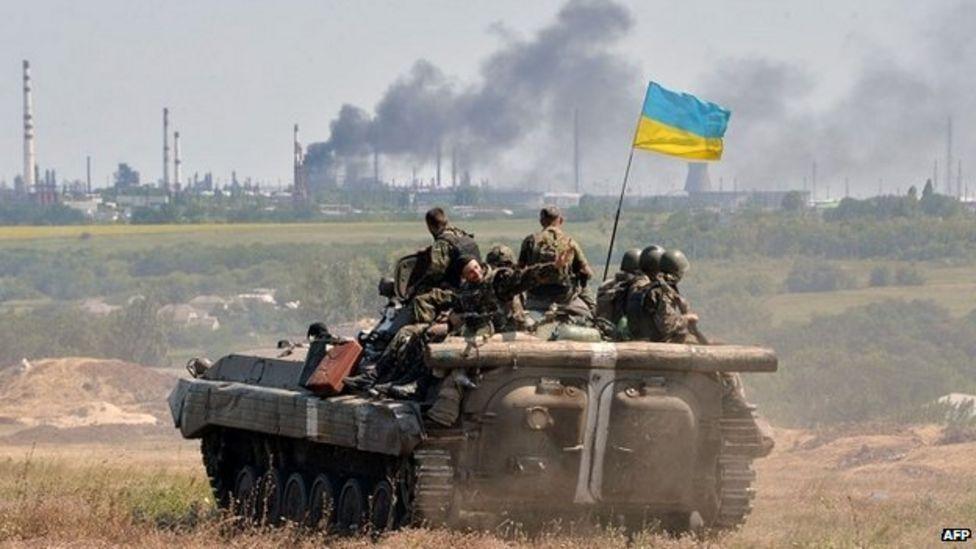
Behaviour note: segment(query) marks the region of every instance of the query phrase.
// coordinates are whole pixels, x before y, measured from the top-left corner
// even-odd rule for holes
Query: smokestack
[[[850,191],[849,178],[845,177],[845,198],[849,198],[850,196]]]
[[[377,184],[380,182],[379,171],[379,152],[378,147],[374,146],[373,151],[373,169],[374,180]]]
[[[86,158],[86,193],[90,195],[92,191],[91,180],[91,157],[89,154]]]
[[[181,166],[180,135],[180,131],[175,131],[173,145],[174,152],[174,185],[178,188],[181,184]]]
[[[308,191],[303,174],[303,151],[299,136],[299,127],[297,123],[293,126],[293,190],[292,192],[293,200],[297,202],[304,202],[308,197]]]
[[[436,187],[441,189],[441,178],[442,156],[442,147],[440,142],[438,142],[436,154]]]
[[[945,175],[945,183],[944,187],[947,196],[953,196],[952,173],[953,160],[952,155],[952,118],[950,114],[947,118],[946,154]]]
[[[162,187],[168,193],[170,188],[169,169],[170,156],[169,141],[169,113],[168,108],[163,107],[163,164]]]
[[[452,147],[451,160],[451,184],[452,188],[457,187],[457,149],[456,145]]]
[[[24,95],[23,114],[23,147],[24,159],[23,176],[25,192],[31,192],[32,188],[36,182],[36,164],[34,144],[34,128],[32,106],[32,93],[29,61],[23,60],[23,91]]]
[[[573,158],[574,180],[574,188],[576,193],[581,193],[580,155],[579,150],[579,136],[578,113],[578,109],[574,109],[573,128]]]
[[[962,165],[961,158],[958,162],[957,177],[957,197],[961,199],[964,197],[963,190]]]
[[[939,172],[938,167],[938,160],[936,159],[933,165],[933,178],[932,176],[933,190],[937,191],[939,184],[939,180],[938,176]]]

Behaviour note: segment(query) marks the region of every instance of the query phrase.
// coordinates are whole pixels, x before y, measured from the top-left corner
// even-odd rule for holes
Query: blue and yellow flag
[[[723,150],[723,138],[731,112],[711,102],[703,101],[689,94],[670,91],[651,81],[648,88],[633,145],[636,148],[653,151],[683,158],[699,160],[720,160]]]

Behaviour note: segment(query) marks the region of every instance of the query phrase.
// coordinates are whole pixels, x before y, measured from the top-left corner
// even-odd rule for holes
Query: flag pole
[[[602,280],[607,279],[616,236],[623,203],[635,150],[634,143],[636,139],[640,124],[641,117],[643,114],[643,110],[640,117],[639,115],[632,141],[624,175],[622,186],[615,215],[613,227]]]

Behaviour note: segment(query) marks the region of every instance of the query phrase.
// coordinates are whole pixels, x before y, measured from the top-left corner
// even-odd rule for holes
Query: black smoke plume
[[[595,167],[601,148],[609,141],[615,142],[617,152],[627,144],[618,129],[629,126],[641,86],[638,72],[611,49],[633,26],[628,10],[608,1],[571,0],[559,12],[555,21],[528,39],[509,38],[481,64],[479,83],[463,86],[449,79],[432,63],[420,59],[409,71],[391,84],[372,112],[345,104],[330,125],[330,140],[310,145],[306,162],[315,179],[337,178],[336,169],[350,160],[377,151],[386,158],[391,156],[422,165],[441,152],[446,160],[455,151],[464,171],[476,166],[494,166],[493,172],[524,180],[544,172],[547,178],[560,177],[568,183],[571,161],[573,112],[578,110],[588,152]],[[498,165],[507,156],[520,165],[517,170],[506,170]],[[552,154],[561,155],[554,170]]]

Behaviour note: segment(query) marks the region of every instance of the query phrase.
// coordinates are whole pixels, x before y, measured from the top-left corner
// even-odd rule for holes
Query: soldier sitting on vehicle
[[[442,208],[436,207],[426,211],[425,220],[427,228],[434,240],[430,250],[430,260],[421,278],[414,287],[414,293],[418,294],[434,288],[457,288],[461,282],[461,271],[464,266],[463,257],[474,257],[480,260],[481,254],[473,235],[462,230],[450,223],[446,214]]]
[[[627,298],[626,311],[629,332],[632,339],[661,342],[685,343],[698,320],[698,316],[688,312],[688,305],[677,289],[677,285],[690,264],[679,250],[668,250],[662,255],[660,261],[660,271],[651,279],[649,274],[648,283],[635,285]]]
[[[588,319],[592,318],[592,314],[595,304],[585,291],[588,280],[594,275],[580,245],[563,230],[564,217],[556,206],[546,206],[540,212],[540,223],[543,229],[525,238],[521,246],[518,263],[519,267],[526,267],[537,264],[555,262],[558,257],[568,254],[569,260],[565,266],[529,291],[526,296],[526,309],[537,314],[544,314],[554,308],[558,308],[572,315]]]
[[[623,301],[626,295],[626,290],[630,287],[633,280],[640,275],[639,262],[641,251],[638,247],[626,251],[621,259],[620,270],[612,277],[603,282],[597,292],[597,303],[596,314],[598,318],[606,319],[616,326],[623,316],[624,305]]]
[[[518,317],[520,294],[530,290],[568,265],[571,255],[567,253],[550,263],[540,263],[524,268],[513,266],[514,254],[506,246],[494,246],[487,257],[491,263],[485,267],[473,257],[469,259],[462,271],[462,284],[458,290],[440,295],[441,301],[437,303],[427,303],[418,299],[428,317],[450,310],[451,333],[468,338],[488,338],[494,333],[520,329]],[[464,371],[459,369],[448,372],[430,372],[434,376],[442,379],[435,400],[426,415],[431,420],[445,426],[452,425],[458,418],[464,389],[475,387]]]
[[[690,304],[680,293],[677,285],[691,266],[681,250],[669,250],[660,255],[658,275],[648,284],[635,290],[628,300],[627,316],[628,328],[633,339],[672,343],[690,343],[693,335],[698,343],[707,345],[709,341],[698,328],[699,316],[690,311]],[[746,411],[752,409],[745,399],[743,387],[739,375],[722,371],[718,377],[724,388],[723,405],[728,411]],[[653,262],[649,260],[646,267],[653,268]]]
[[[465,337],[480,336],[489,336],[494,333],[524,329],[526,320],[522,311],[521,296],[523,292],[531,291],[559,274],[570,261],[571,253],[565,253],[552,262],[540,263],[521,268],[514,265],[514,254],[507,246],[495,245],[488,254],[488,264],[482,265],[475,257],[468,258],[462,272],[462,283],[458,289],[433,291],[414,299],[415,317],[425,322],[433,322],[438,315],[450,311],[451,333]]]

